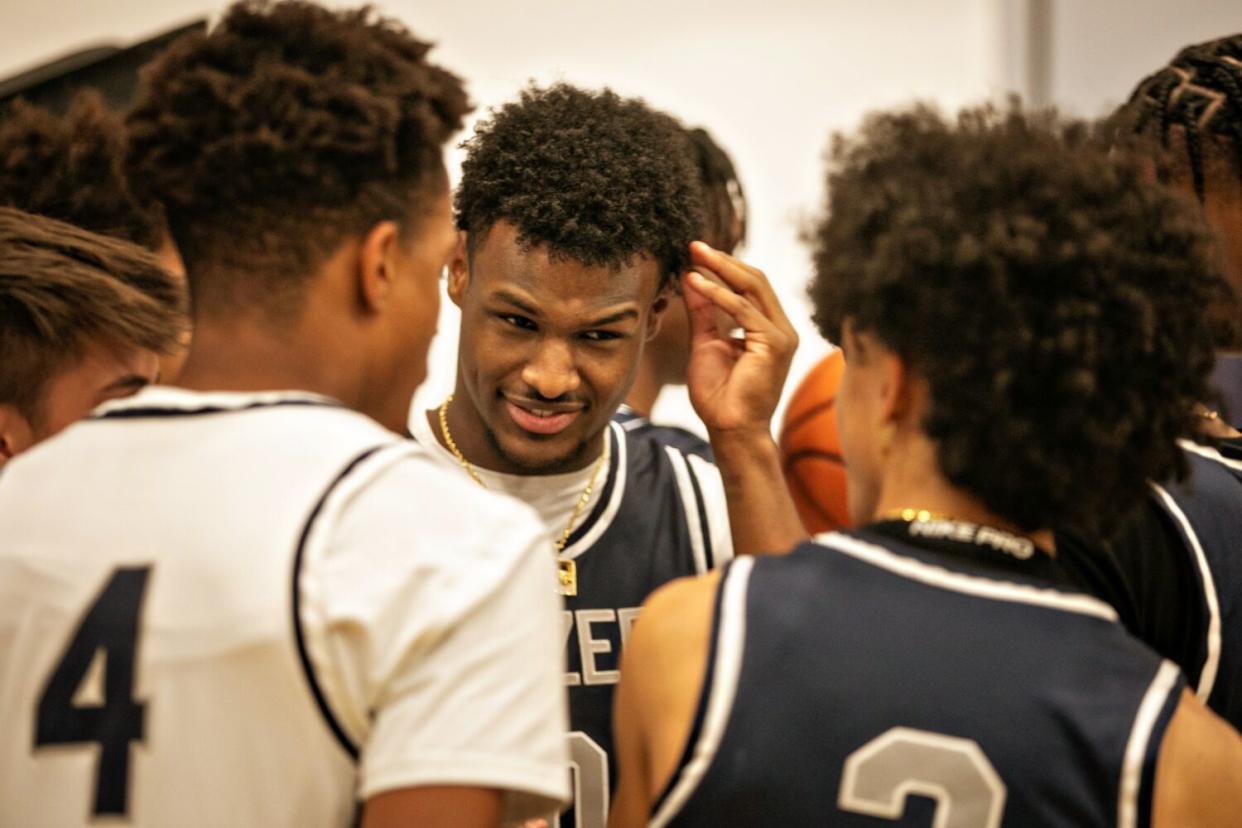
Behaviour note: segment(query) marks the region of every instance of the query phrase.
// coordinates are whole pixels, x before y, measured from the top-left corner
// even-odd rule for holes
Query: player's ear
[[[448,267],[448,280],[447,289],[449,297],[454,304],[460,307],[469,281],[469,244],[467,231],[457,231],[457,243]]]
[[[881,379],[879,386],[881,413],[886,422],[897,423],[907,419],[925,397],[926,387],[920,378],[910,372],[906,363],[897,353],[880,344],[872,337],[868,345],[872,352],[871,357],[878,360]]]
[[[647,320],[646,338],[648,341],[654,338],[659,331],[661,322],[668,308],[673,289],[671,282],[661,290],[652,304]]]
[[[0,468],[13,457],[31,446],[34,441],[33,431],[28,420],[17,409],[13,404],[0,404]]]
[[[386,305],[397,281],[398,273],[398,257],[400,253],[400,231],[395,221],[387,220],[378,223],[371,228],[363,239],[359,250],[357,274],[358,282],[358,294],[363,307],[368,311],[377,311]]]

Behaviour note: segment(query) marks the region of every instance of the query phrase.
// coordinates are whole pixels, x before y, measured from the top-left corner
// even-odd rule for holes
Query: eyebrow
[[[507,303],[512,305],[528,315],[536,317],[541,316],[538,310],[516,295],[506,290],[498,290],[493,294],[493,298]]]
[[[604,326],[629,319],[635,319],[639,316],[638,311],[632,308],[628,308],[594,320],[583,327],[595,327]]]
[[[493,294],[493,299],[505,302],[513,306],[529,316],[537,318],[541,316],[539,310],[520,297],[506,290],[500,289]],[[640,316],[637,310],[631,307],[614,312],[593,320],[580,327],[587,328],[603,326],[630,319],[636,319]]]

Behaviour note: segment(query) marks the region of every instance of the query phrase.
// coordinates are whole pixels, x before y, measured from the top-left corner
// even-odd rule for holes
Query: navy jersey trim
[[[622,453],[618,447],[619,438],[613,429],[609,427],[610,452],[609,467],[605,486],[589,516],[578,526],[567,540],[564,548],[569,549],[581,540],[595,525],[601,518],[611,502],[613,492],[618,478],[617,473]]]
[[[292,569],[292,621],[298,656],[313,697],[324,719],[338,741],[350,757],[357,762],[359,751],[348,736],[332,711],[317,679],[308,652],[300,618],[301,602],[299,585],[302,563],[307,542],[314,525],[330,495],[362,462],[390,444],[385,443],[370,448],[353,458],[332,481],[321,495],[307,518],[297,544]]]
[[[727,565],[722,571],[713,604],[712,622],[706,668],[697,706],[682,754],[675,766],[676,770],[670,777],[660,794],[651,806],[650,813],[654,814],[661,809],[681,775],[682,770],[689,762],[700,739],[707,710],[707,701],[711,695],[715,676],[715,666],[717,655],[722,600],[728,569]]]
[[[1149,783],[1154,783],[1156,760],[1172,713],[1170,706],[1176,708],[1185,681],[1176,665],[1164,659],[1160,664],[1135,712],[1131,729],[1124,751],[1118,788],[1117,811],[1117,828],[1145,828],[1150,823],[1141,821],[1143,813],[1150,815],[1153,793]]]
[[[1147,747],[1142,776],[1142,780],[1138,805],[1138,820],[1137,825],[1146,828],[1152,824],[1152,820],[1157,764],[1160,749],[1164,736],[1180,702],[1181,694],[1184,684],[1180,677],[1167,697],[1154,726]]]
[[[678,816],[695,794],[715,763],[717,753],[731,721],[746,650],[750,577],[756,562],[755,558],[748,556],[733,561],[721,575],[718,596],[719,605],[713,632],[714,655],[711,684],[699,695],[704,715],[697,724],[699,737],[687,745],[689,752],[683,756],[684,763],[675,771],[673,780],[657,810],[653,810],[649,825],[653,828],[664,828]]]
[[[1221,656],[1222,642],[1220,603],[1210,565],[1198,536],[1186,514],[1167,490],[1156,484],[1151,484],[1158,504],[1172,520],[1189,552],[1194,564],[1193,568],[1200,590],[1202,604],[1207,616],[1207,628],[1203,637],[1204,654],[1202,662],[1192,679],[1197,697],[1205,703],[1210,696],[1215,685]]]
[[[182,408],[155,406],[118,409],[87,417],[91,420],[110,420],[164,418],[200,416],[223,413],[231,413],[277,407],[305,407],[309,406],[335,408],[342,408],[341,404],[328,401],[297,399],[292,400],[260,401],[238,406],[208,405],[191,408]]]
[[[707,515],[703,493],[693,466],[687,457],[686,466],[694,496],[698,519],[702,530],[703,544],[707,570],[714,569],[718,564],[714,553],[711,529]],[[687,521],[693,518],[687,515]]]

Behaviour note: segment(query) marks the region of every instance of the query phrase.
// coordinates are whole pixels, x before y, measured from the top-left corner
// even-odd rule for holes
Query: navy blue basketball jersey
[[[1149,822],[1156,756],[1184,684],[1179,671],[1126,633],[1107,603],[1063,588],[1048,558],[985,526],[936,521],[821,535],[784,557],[736,559],[721,577],[705,684],[684,757],[653,812],[652,826],[928,826],[988,828],[1004,825],[1142,826]],[[928,543],[929,530],[946,524],[961,543]],[[968,555],[946,546],[972,546]]]
[[[718,471],[709,463],[614,424],[610,430],[612,443],[609,474],[603,492],[591,515],[572,535],[561,557],[575,560],[578,584],[577,595],[565,598],[564,622],[567,656],[566,682],[570,702],[571,760],[574,766],[575,805],[559,818],[563,828],[604,828],[616,775],[613,761],[612,714],[614,691],[619,678],[619,655],[644,600],[658,587],[678,577],[704,573],[732,557],[726,505]]]
[[[1242,727],[1242,462],[1228,459],[1214,451],[1191,443],[1184,443],[1192,473],[1182,482],[1155,487],[1157,503],[1171,517],[1192,566],[1191,595],[1195,611],[1182,616],[1194,619],[1193,646],[1181,663],[1198,697],[1237,728]]]
[[[566,597],[562,616],[571,729],[569,744],[573,771],[574,805],[552,823],[563,828],[605,828],[616,773],[613,761],[612,710],[615,687],[618,682],[620,654],[645,599],[660,586],[679,577],[704,573],[733,558],[727,506],[719,472],[712,463],[612,422],[608,428],[609,452],[608,468],[595,505],[570,536],[559,558],[574,561],[578,594]],[[457,474],[465,474],[457,460],[439,444],[426,416],[416,416],[412,424],[414,436]],[[563,523],[548,529],[559,532]]]
[[[691,431],[677,426],[657,425],[628,406],[623,404],[612,419],[628,432],[638,435],[650,437],[665,445],[673,446],[686,454],[698,456],[713,462],[714,457],[710,443]]]

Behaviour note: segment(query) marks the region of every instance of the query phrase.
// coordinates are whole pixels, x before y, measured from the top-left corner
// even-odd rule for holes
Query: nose
[[[555,399],[565,394],[575,392],[580,386],[580,377],[576,368],[573,350],[567,343],[558,339],[548,338],[540,341],[535,351],[525,365],[522,372],[522,380],[545,399]]]

